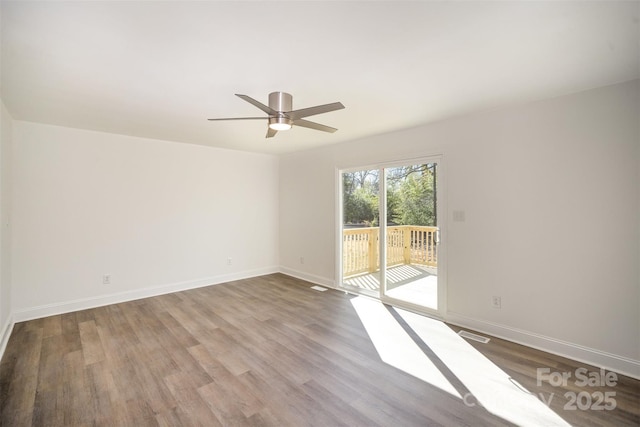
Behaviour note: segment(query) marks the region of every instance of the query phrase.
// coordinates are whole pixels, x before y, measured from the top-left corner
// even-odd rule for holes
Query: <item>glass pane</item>
[[[343,267],[342,271],[343,285],[357,292],[375,296],[379,295],[380,282],[379,277],[379,174],[379,170],[362,170],[354,172],[346,172],[342,174],[343,222],[342,226],[343,232]]]
[[[437,173],[437,163],[426,163],[386,169],[387,215],[386,219],[387,229],[386,285],[385,294],[390,297],[432,309],[437,311],[437,235],[437,195],[436,191]]]

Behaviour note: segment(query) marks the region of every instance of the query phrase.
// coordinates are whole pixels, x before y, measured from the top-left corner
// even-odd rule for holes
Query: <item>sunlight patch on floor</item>
[[[462,398],[451,384],[412,339],[406,333],[383,304],[367,297],[357,297],[350,300],[383,361],[407,373],[431,384],[457,397]]]
[[[462,399],[466,405],[481,407],[505,420],[520,426],[566,426],[570,425],[554,412],[537,396],[527,390],[447,326],[443,322],[400,309],[392,308],[372,299],[364,297],[355,297],[351,301],[382,360],[395,367],[452,394]]]

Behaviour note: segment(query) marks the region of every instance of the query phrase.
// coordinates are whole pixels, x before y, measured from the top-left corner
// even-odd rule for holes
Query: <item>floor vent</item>
[[[462,337],[483,343],[487,344],[490,340],[489,338],[482,336],[463,330],[459,331],[458,335]]]
[[[328,290],[329,289],[319,286],[312,286],[311,289],[318,291],[319,291],[323,292]]]

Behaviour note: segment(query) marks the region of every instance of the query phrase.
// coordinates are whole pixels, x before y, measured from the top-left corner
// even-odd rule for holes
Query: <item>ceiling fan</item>
[[[234,120],[259,120],[268,119],[268,127],[266,138],[274,137],[278,131],[289,130],[293,125],[333,133],[338,129],[306,120],[302,118],[329,112],[345,108],[343,104],[338,102],[306,108],[296,110],[292,110],[292,95],[284,92],[273,92],[269,94],[269,106],[265,105],[247,95],[237,94],[235,95],[255,106],[267,114],[267,117],[253,117],[221,118],[207,119],[211,121]]]

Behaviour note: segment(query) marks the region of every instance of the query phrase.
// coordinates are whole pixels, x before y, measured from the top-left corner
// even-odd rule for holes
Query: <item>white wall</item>
[[[15,121],[14,127],[13,176],[13,310],[17,320],[227,280],[278,271],[278,157]],[[111,274],[111,285],[102,284],[104,274]],[[226,263],[232,257],[232,266]]]
[[[5,347],[8,340],[12,324],[11,309],[10,258],[10,230],[8,218],[10,207],[10,154],[12,127],[12,120],[1,98],[2,91],[0,87],[0,357],[4,352]],[[2,13],[2,4],[0,1],[0,17]],[[2,36],[2,32],[0,30],[0,40]]]
[[[10,220],[11,200],[11,157],[12,135],[12,119],[1,100],[0,101],[0,354],[2,354],[10,333],[11,321],[11,232]]]
[[[280,259],[284,271],[331,286],[335,276],[335,168],[357,166],[430,154],[444,154],[449,226],[442,234],[447,240],[448,311],[446,319],[504,337],[640,376],[640,275],[638,266],[640,225],[639,179],[640,141],[640,83],[635,81],[521,106],[475,114],[402,131],[281,157],[280,173]],[[466,222],[453,222],[450,217],[452,210],[465,210]],[[490,307],[491,295],[502,296],[502,310]],[[305,256],[305,264],[299,264],[299,256]]]

